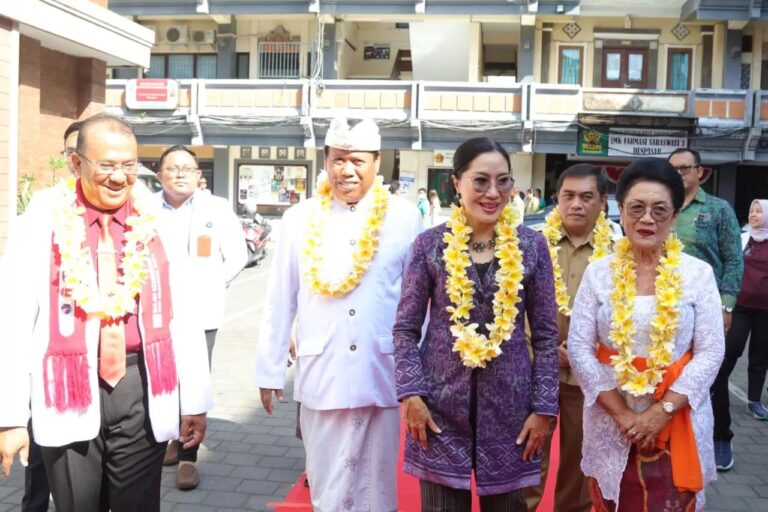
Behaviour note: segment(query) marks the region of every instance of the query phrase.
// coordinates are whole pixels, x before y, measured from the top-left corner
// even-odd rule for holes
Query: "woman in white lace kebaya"
[[[702,261],[681,253],[676,237],[669,236],[684,199],[683,183],[677,173],[665,160],[648,158],[635,161],[622,174],[616,191],[627,239],[618,242],[616,253],[588,265],[573,307],[568,340],[569,361],[584,393],[584,432],[582,470],[589,479],[593,503],[597,511],[700,511],[704,505],[704,486],[716,476],[713,448],[713,419],[709,390],[723,359],[724,339],[720,298],[711,267]]]

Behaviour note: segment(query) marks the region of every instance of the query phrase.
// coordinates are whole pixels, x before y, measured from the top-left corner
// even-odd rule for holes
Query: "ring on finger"
[[[629,433],[630,435],[634,437],[635,435],[636,437],[638,433],[634,430],[630,430]]]

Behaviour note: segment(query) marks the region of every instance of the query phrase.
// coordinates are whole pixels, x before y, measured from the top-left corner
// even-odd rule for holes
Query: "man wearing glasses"
[[[247,249],[241,225],[227,201],[198,188],[201,174],[196,154],[187,147],[178,145],[165,150],[156,166],[157,175],[164,189],[153,196],[161,212],[160,219],[171,235],[165,244],[188,262],[195,304],[201,305],[194,312],[205,330],[210,370],[210,364],[217,331],[223,321],[226,286],[240,271],[247,261]],[[170,441],[164,460],[165,465],[178,465],[176,485],[179,489],[186,490],[197,488],[200,478],[195,464],[199,447],[185,448],[176,441]]]
[[[25,469],[25,491],[22,501],[21,512],[47,512],[49,508],[50,489],[43,462],[40,446],[35,442],[31,422],[27,425],[30,438],[28,465]],[[64,147],[59,154],[66,160],[69,171],[76,176],[71,160],[70,155],[76,151],[77,138],[81,123],[77,121],[70,124],[65,131],[63,137]],[[36,202],[49,200],[56,189],[52,187],[35,192],[30,205],[33,209]]]
[[[708,194],[699,186],[703,171],[698,151],[686,148],[678,148],[669,155],[668,162],[681,174],[685,190],[685,200],[683,209],[678,216],[675,231],[685,246],[684,252],[710,264],[714,271],[723,304],[723,316],[726,333],[730,327],[732,311],[740,288],[743,269],[743,261],[741,253],[740,228],[732,207],[724,200]]]
[[[731,324],[732,313],[741,284],[743,269],[740,228],[732,207],[724,200],[710,195],[700,188],[700,181],[703,171],[698,151],[686,148],[678,148],[670,154],[668,161],[681,175],[685,190],[684,206],[677,219],[675,230],[680,239],[684,244],[684,252],[710,264],[713,269],[722,301],[724,327],[727,334]],[[719,401],[718,393],[714,393],[712,398],[715,422],[715,460],[718,471],[727,471],[734,465],[730,437],[718,440],[718,424],[729,408],[726,404],[724,413],[718,405]]]
[[[0,290],[13,290],[9,301],[0,305],[0,361],[6,363],[0,377],[0,454],[3,476],[7,477],[17,451],[25,463],[29,444],[26,425],[31,401],[32,423],[36,440],[40,445],[57,512],[160,512],[160,485],[166,440],[178,438],[189,447],[198,445],[205,435],[206,413],[212,405],[203,332],[195,318],[183,261],[175,261],[149,205],[132,194],[138,168],[136,138],[130,125],[118,118],[100,113],[82,123],[72,161],[78,179],[63,180],[44,200],[31,205],[13,229],[0,265]]]

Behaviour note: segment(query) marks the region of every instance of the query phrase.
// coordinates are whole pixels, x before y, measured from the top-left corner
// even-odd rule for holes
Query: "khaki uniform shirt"
[[[593,253],[594,243],[594,236],[591,232],[587,242],[576,248],[566,234],[558,244],[560,248],[558,255],[562,278],[566,286],[568,295],[571,299],[570,305],[572,306],[585,270]],[[557,311],[558,340],[561,345],[566,345],[570,322],[570,318]],[[572,385],[579,385],[569,368],[560,367],[560,382]]]

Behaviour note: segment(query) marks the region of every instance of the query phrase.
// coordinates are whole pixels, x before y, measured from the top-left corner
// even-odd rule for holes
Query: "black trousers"
[[[179,444],[179,461],[185,461],[196,462],[199,449],[199,445],[192,448],[185,449],[183,445]],[[209,366],[209,371],[210,371],[212,359],[212,354],[215,343],[216,333],[217,335],[217,328],[212,330],[206,330],[205,333],[208,352]]]
[[[456,489],[425,480],[420,480],[421,512],[472,512],[472,501],[471,490]],[[527,512],[528,508],[520,490],[503,494],[479,497],[481,512]]]
[[[165,443],[157,443],[153,436],[149,419],[147,401],[147,381],[142,361],[127,366],[125,375],[114,389],[100,381],[101,427],[96,438],[59,447],[42,447],[42,452],[57,512],[160,512],[160,487]]]
[[[29,450],[28,464],[25,470],[25,491],[22,500],[22,505],[21,512],[47,512],[49,508],[49,502],[50,490],[46,473],[43,461],[41,447],[35,442],[32,427],[31,419],[28,424],[28,430],[30,443]]]
[[[730,429],[731,421],[729,408],[730,404],[728,386],[728,379],[744,349],[749,337],[748,366],[748,400],[756,402],[760,400],[768,366],[768,310],[760,310],[736,306],[734,310],[731,328],[726,336],[725,357],[711,390],[712,401],[714,416],[714,440],[719,441],[728,441],[734,436]]]

